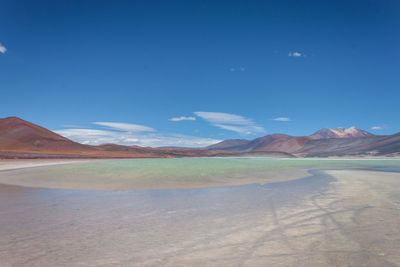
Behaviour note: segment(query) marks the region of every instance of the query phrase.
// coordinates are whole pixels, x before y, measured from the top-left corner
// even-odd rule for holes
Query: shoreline
[[[99,161],[103,159],[1,159],[0,162],[0,171],[16,170],[35,167],[39,167],[48,166],[78,163],[90,162]]]
[[[206,177],[171,177],[167,176],[162,179],[155,174],[151,177],[142,176],[133,170],[128,172],[119,172],[119,168],[100,173],[96,179],[92,179],[91,173],[85,175],[85,169],[80,169],[79,163],[99,163],[101,165],[110,161],[115,161],[115,159],[70,159],[61,160],[51,159],[41,160],[43,159],[17,160],[0,160],[0,185],[13,186],[18,186],[26,188],[57,189],[64,190],[115,191],[169,189],[185,189],[216,188],[232,186],[241,186],[255,184],[262,186],[270,183],[292,181],[304,178],[310,176],[311,172],[315,170],[326,172],[338,170],[335,167],[331,168],[326,166],[322,167],[299,166],[293,169],[273,169],[257,172],[230,174],[225,175],[216,173],[210,174]],[[382,172],[382,170],[361,167],[357,168],[352,168],[340,167],[344,170],[352,171]],[[61,165],[71,165],[77,163],[76,167],[65,166],[61,169],[69,168],[69,172],[58,172],[53,168],[47,169],[42,167]],[[277,160],[290,160],[294,161],[313,160],[320,160],[324,161],[329,159],[274,159]],[[376,160],[380,161],[383,159],[330,159],[335,161],[358,160]],[[121,160],[132,160],[130,159],[118,159]]]
[[[97,158],[85,159],[81,158],[69,159],[44,159],[38,158],[36,159],[0,159],[0,171],[21,169],[33,167],[37,167],[57,165],[77,163],[94,162],[99,161],[122,160],[131,160],[154,159],[152,158]],[[332,157],[328,158],[324,157],[320,157],[312,158],[314,157],[302,158],[285,158],[263,157],[244,156],[221,157],[188,157],[178,158],[181,159],[186,158],[190,159],[197,158],[214,158],[218,159],[233,158],[250,158],[248,159],[266,158],[276,160],[283,160],[281,161],[290,160],[319,160],[323,161],[328,160],[342,161],[349,160],[400,160],[400,157],[347,157],[343,158],[339,157]],[[174,158],[153,158],[156,159],[176,159]]]
[[[100,181],[98,184],[91,184],[86,181],[71,183],[63,181],[58,181],[53,184],[40,181],[24,181],[20,182],[10,181],[2,181],[0,176],[0,187],[12,187],[30,189],[62,190],[85,191],[136,191],[159,190],[183,190],[210,189],[236,187],[253,185],[264,186],[269,184],[278,183],[289,182],[310,177],[312,174],[313,169],[298,169],[300,170],[286,171],[282,173],[269,173],[269,178],[251,178],[243,179],[239,178],[226,181],[231,178],[219,177],[213,181],[204,181],[198,182],[194,181],[182,182],[176,181],[154,182],[148,182],[150,183],[134,181],[123,183],[118,182],[114,183],[106,184]],[[20,169],[12,169],[9,171],[17,171]],[[43,165],[46,166],[53,166],[51,165]],[[19,170],[25,169],[24,167]]]

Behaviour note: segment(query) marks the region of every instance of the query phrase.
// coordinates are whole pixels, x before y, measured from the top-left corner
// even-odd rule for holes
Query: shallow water
[[[258,158],[189,158],[167,159],[147,159],[109,160],[40,167],[12,170],[0,172],[0,183],[34,187],[82,189],[121,189],[144,188],[160,188],[201,187],[273,182],[279,180],[288,180],[307,175],[306,170],[311,169],[376,169],[399,168],[400,160],[340,160],[318,159],[284,159]]]
[[[166,179],[185,179],[200,180],[215,176],[219,176],[234,175],[238,174],[242,175],[270,171],[278,171],[290,169],[343,168],[380,167],[400,167],[400,160],[396,159],[391,160],[385,159],[363,160],[297,159],[278,159],[258,157],[251,157],[247,158],[243,157],[235,158],[184,158],[162,159],[140,159],[112,160],[53,166],[35,168],[39,169],[43,168],[48,173],[53,173],[65,175],[72,174],[70,175],[78,174],[81,176],[88,176],[105,177],[109,176],[125,178],[159,180]]]
[[[181,159],[175,160],[112,161],[36,168],[1,173],[16,178],[22,173],[37,175],[51,169],[50,173],[91,174],[90,179],[95,179],[100,172],[106,180],[112,172],[127,179],[138,177],[135,171],[142,173],[147,170],[153,175],[160,172],[164,174],[163,179],[169,178],[175,167],[182,177],[203,169],[207,174],[239,172],[242,176],[250,172],[258,173],[271,170],[314,168],[306,177],[289,181],[193,189],[113,190],[75,190],[31,188],[6,185],[0,186],[0,266],[212,266],[395,266],[400,263],[400,228],[398,224],[400,217],[400,176],[389,172],[400,166],[399,161],[335,161],[250,159]],[[355,175],[345,179],[338,179],[319,169],[355,169]],[[371,168],[387,172],[373,172],[375,176],[359,170]],[[212,176],[197,175],[198,179],[207,179]],[[156,165],[165,171],[154,170]],[[199,161],[203,164],[201,168],[195,164]],[[152,168],[150,162],[156,162]]]
[[[295,181],[271,183],[263,186],[254,184],[250,185],[202,189],[178,189],[119,191],[98,191],[14,188],[10,186],[3,186],[0,196],[0,266],[78,266],[117,265],[123,266],[168,263],[169,258],[178,255],[201,239],[211,236],[209,242],[218,241],[218,236],[235,229],[246,228],[263,219],[266,213],[272,213],[285,206],[294,206],[307,195],[323,191],[333,181],[332,177],[316,172],[309,176]]]

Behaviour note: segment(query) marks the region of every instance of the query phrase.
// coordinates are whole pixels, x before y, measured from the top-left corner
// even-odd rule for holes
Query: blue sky
[[[252,138],[266,134],[280,132],[296,135],[307,135],[322,127],[345,127],[356,126],[378,134],[399,133],[400,65],[400,2],[395,0],[331,1],[64,1],[14,1],[2,0],[0,12],[0,89],[1,96],[0,117],[18,116],[57,131],[75,140],[88,143],[109,142],[144,145],[177,145],[202,146],[226,138]]]

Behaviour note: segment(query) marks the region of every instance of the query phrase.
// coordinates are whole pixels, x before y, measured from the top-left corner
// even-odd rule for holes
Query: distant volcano
[[[318,139],[337,138],[350,138],[365,137],[369,137],[374,136],[374,135],[366,131],[359,129],[355,127],[352,127],[348,128],[325,128],[321,129],[308,137],[312,138],[310,139]]]
[[[305,157],[318,157],[356,155],[396,155],[400,154],[400,134],[385,136],[377,136],[355,127],[348,128],[334,128],[330,129],[326,128],[320,130],[309,136],[293,136],[282,134],[273,134],[251,140],[245,140],[241,139],[235,140],[226,140],[208,147],[208,149],[215,150],[221,150],[240,153],[259,153],[266,152],[270,153],[274,152],[289,153],[296,156]]]

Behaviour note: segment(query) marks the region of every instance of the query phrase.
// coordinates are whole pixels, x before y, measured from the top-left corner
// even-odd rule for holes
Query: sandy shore
[[[298,267],[335,266],[400,266],[400,173],[354,170],[313,171],[310,177],[291,181],[259,185],[202,189],[130,191],[86,191],[35,189],[10,190],[14,186],[1,186],[0,201],[0,266],[149,266],[294,266]]]
[[[5,170],[10,170],[28,168],[32,167],[49,166],[54,165],[67,164],[83,162],[96,161],[96,159],[90,160],[92,159],[16,159],[18,160],[10,159],[1,159],[0,162],[0,171]]]

